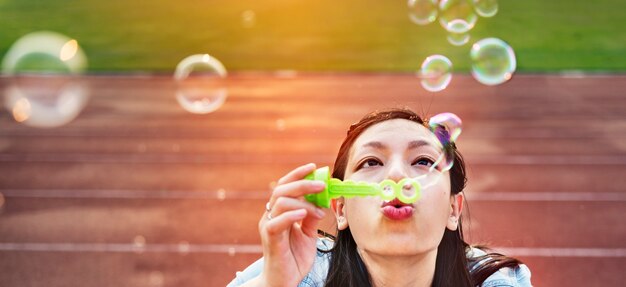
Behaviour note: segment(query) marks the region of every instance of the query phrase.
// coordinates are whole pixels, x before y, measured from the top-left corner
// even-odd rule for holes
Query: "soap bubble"
[[[516,68],[516,58],[513,49],[505,42],[496,38],[486,38],[475,43],[472,47],[470,53],[472,64],[472,68],[471,72],[474,78],[485,85],[497,85],[507,81],[511,78]]]
[[[437,4],[437,0],[408,0],[409,15],[409,19],[414,23],[420,25],[426,25],[435,21],[437,17],[438,11]]]
[[[440,23],[447,31],[455,33],[464,33],[473,28],[478,18],[474,12],[472,3],[467,0],[441,0],[439,3],[439,19]]]
[[[146,245],[146,241],[145,237],[141,235],[138,235],[133,238],[133,251],[136,253],[142,253],[145,251]]]
[[[162,272],[158,271],[152,271],[149,275],[149,279],[148,279],[150,287],[160,287],[164,286],[164,275]]]
[[[286,128],[286,124],[285,120],[281,118],[276,120],[276,129],[279,131],[284,131]]]
[[[192,55],[184,59],[178,64],[174,75],[177,85],[176,99],[183,108],[189,112],[196,114],[205,114],[213,112],[221,107],[224,103],[227,97],[227,91],[225,82],[225,78],[227,74],[226,70],[220,61],[207,54]]]
[[[452,113],[444,113],[433,116],[429,121],[429,125],[431,130],[441,145],[443,152],[441,156],[431,168],[438,168],[443,171],[449,170],[452,167],[454,159],[454,150],[452,145],[461,133],[462,129],[462,122],[459,117]]]
[[[469,33],[455,33],[449,32],[447,38],[448,42],[453,45],[456,46],[460,46],[464,45],[469,42],[470,37]]]
[[[246,10],[242,12],[241,17],[241,23],[244,28],[251,28],[255,26],[256,22],[256,13],[252,10]]]
[[[479,16],[483,17],[492,17],[496,15],[498,11],[498,4],[497,0],[473,0],[474,8],[474,9]]]
[[[430,118],[429,123],[431,130],[438,126],[445,128],[449,137],[447,139],[443,139],[439,138],[439,142],[445,145],[449,142],[455,142],[458,137],[462,131],[462,120],[456,115],[452,113],[442,113],[434,116]]]
[[[191,249],[191,245],[186,241],[180,241],[178,245],[178,252],[182,254],[187,254],[189,253]]]
[[[42,31],[27,34],[16,41],[9,49],[2,62],[2,72],[9,77],[9,83],[5,89],[4,105],[16,121],[29,126],[45,128],[59,127],[68,123],[75,119],[85,106],[88,100],[88,89],[78,76],[83,73],[87,65],[86,57],[76,40],[54,32]]]
[[[226,198],[226,193],[225,189],[219,189],[217,192],[217,197],[219,201],[224,201]]]
[[[421,69],[419,75],[421,79],[421,84],[423,88],[431,92],[437,92],[442,90],[446,88],[450,82],[452,77],[451,71],[452,65],[451,61],[447,57],[440,55],[431,55],[425,59],[421,66]]]

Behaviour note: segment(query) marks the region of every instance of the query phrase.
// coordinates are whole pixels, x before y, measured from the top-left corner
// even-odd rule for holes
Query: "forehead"
[[[416,122],[404,119],[392,119],[375,124],[366,129],[356,140],[353,145],[353,149],[357,149],[373,141],[384,143],[386,145],[400,144],[406,147],[406,143],[416,140],[425,141],[434,147],[438,146],[438,141],[432,132],[424,126]]]

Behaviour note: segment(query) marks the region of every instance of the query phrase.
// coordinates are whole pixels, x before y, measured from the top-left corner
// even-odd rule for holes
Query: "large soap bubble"
[[[15,120],[28,126],[47,128],[57,127],[67,124],[76,118],[88,101],[88,89],[78,76],[85,71],[87,63],[86,57],[76,40],[55,32],[41,31],[28,34],[17,40],[8,51],[2,62],[2,72],[9,77],[9,84],[5,90],[4,104]]]
[[[507,81],[511,78],[516,69],[516,59],[514,51],[507,43],[500,39],[496,38],[486,38],[475,43],[472,47],[470,53],[472,64],[472,68],[471,72],[474,78],[485,85],[497,85]]]
[[[177,85],[176,99],[182,107],[190,113],[199,114],[205,114],[213,112],[221,107],[224,103],[227,97],[227,90],[225,82],[225,78],[227,74],[226,70],[220,61],[213,57],[207,54],[199,54],[189,56],[184,59],[178,64],[174,75]]]
[[[451,81],[452,77],[451,68],[452,70],[452,62],[446,57],[442,55],[431,55],[423,61],[419,75],[421,79],[421,84],[423,88],[429,91],[433,92],[437,92],[445,89]]]

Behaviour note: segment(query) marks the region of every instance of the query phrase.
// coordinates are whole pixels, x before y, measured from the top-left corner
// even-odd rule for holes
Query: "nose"
[[[396,160],[389,163],[388,162],[388,167],[387,174],[386,178],[398,182],[403,179],[409,177],[408,170],[408,166],[407,166],[400,160]]]

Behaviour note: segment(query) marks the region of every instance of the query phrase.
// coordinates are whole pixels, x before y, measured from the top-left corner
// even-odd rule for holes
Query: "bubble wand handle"
[[[306,200],[320,207],[324,207],[329,208],[331,199],[342,197],[367,196],[378,196],[385,200],[390,200],[397,198],[403,202],[408,203],[412,203],[416,201],[420,198],[420,185],[417,181],[406,178],[397,183],[391,180],[385,180],[380,183],[356,182],[348,180],[344,181],[330,177],[329,167],[322,167],[307,175],[304,179],[313,180],[318,180],[326,183],[326,187],[321,193],[304,195]],[[408,195],[402,191],[403,189],[407,187],[413,191]]]

